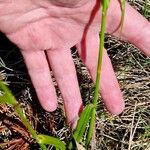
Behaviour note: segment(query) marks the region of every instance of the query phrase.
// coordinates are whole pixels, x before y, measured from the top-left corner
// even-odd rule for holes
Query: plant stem
[[[46,146],[43,144],[38,142],[37,137],[37,133],[36,132],[29,123],[22,111],[22,110],[19,105],[20,104],[18,104],[14,106],[14,108],[18,115],[21,120],[28,130],[32,136],[38,143],[40,146],[42,150],[47,150]]]
[[[103,53],[104,43],[105,35],[106,21],[107,7],[108,9],[109,0],[102,0],[102,14],[101,29],[100,39],[99,48],[98,62],[97,65],[96,80],[94,95],[93,103],[94,107],[92,111],[92,113],[90,121],[90,126],[88,132],[86,143],[87,148],[88,146],[90,141],[92,137],[93,132],[92,132],[94,129],[96,114],[97,104],[99,93],[99,87],[101,76],[101,71],[102,63]]]
[[[122,12],[121,17],[120,28],[119,26],[120,30],[120,34],[119,32],[120,36],[119,34],[120,38],[122,33],[123,28],[123,24],[125,16],[125,7],[126,1],[124,0],[119,1],[121,2],[121,10]]]
[[[100,39],[99,52],[98,59],[97,68],[96,77],[96,81],[94,95],[93,103],[96,109],[97,103],[99,92],[99,87],[101,75],[102,60],[103,54],[104,42],[105,34],[106,22],[107,6],[107,2],[106,4],[105,0],[103,0],[102,11],[102,15],[101,30]]]
[[[14,105],[14,108],[18,115],[20,119],[21,119],[23,123],[29,131],[34,139],[36,139],[37,134],[36,133],[36,132],[28,122],[25,116],[22,111],[22,110],[19,105],[18,103],[15,107]]]

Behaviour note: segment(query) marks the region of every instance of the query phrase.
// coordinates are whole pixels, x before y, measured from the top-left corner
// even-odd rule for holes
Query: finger
[[[121,38],[130,42],[135,45],[143,51],[146,55],[150,56],[150,35],[150,23],[139,13],[134,9],[127,3],[126,2],[125,11],[125,16],[123,24],[123,28],[121,32]],[[118,0],[112,0],[114,1],[110,1],[110,6],[108,10],[107,17],[107,31],[108,33],[112,33],[116,36],[120,36],[120,34],[119,30],[116,30],[119,26],[121,19],[121,9],[120,4]],[[117,32],[114,32],[115,31]]]
[[[55,90],[50,74],[49,66],[48,65],[44,51],[21,51],[22,54],[24,58],[28,71],[32,81],[34,87],[37,94],[39,100],[43,108],[48,111],[54,111],[57,107],[57,98]]]
[[[108,110],[113,114],[119,114],[123,111],[124,107],[124,103],[123,99],[118,82],[115,76],[114,69],[113,71],[112,65],[108,56],[106,52],[106,50],[104,50],[103,54],[103,58],[101,74],[100,87],[100,92],[103,100]],[[94,82],[95,82],[96,78],[96,74],[97,66],[99,43],[99,39],[97,35],[89,34],[84,41],[77,45],[77,49],[79,50],[79,54],[87,67],[89,71]],[[84,45],[86,46],[83,46]],[[83,48],[85,49],[82,49]]]
[[[67,117],[67,121],[72,124],[77,118],[82,107],[82,102],[79,87],[77,79],[76,72],[73,60],[71,56],[71,53],[69,49],[64,50],[64,49],[60,50],[51,50],[47,51],[48,56],[50,64],[54,73],[54,75],[55,77],[61,92],[64,100],[64,104]]]

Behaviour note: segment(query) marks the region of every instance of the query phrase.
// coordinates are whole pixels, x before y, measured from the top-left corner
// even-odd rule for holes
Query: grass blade
[[[120,37],[121,35],[121,31],[122,33],[123,26],[125,15],[125,5],[126,1],[124,0],[120,0],[121,6],[121,12],[122,10],[121,16],[120,29]]]
[[[94,105],[92,104],[90,104],[86,106],[81,114],[80,118],[77,124],[76,130],[75,130],[73,135],[76,141],[79,142],[80,142],[81,138],[82,138],[86,128],[87,124],[88,123],[91,116],[91,112],[94,107]]]
[[[105,35],[106,21],[106,16],[109,3],[109,0],[102,0],[102,14],[101,29],[100,40],[99,49],[99,53],[97,65],[96,80],[94,95],[93,103],[95,107],[96,108],[98,97],[99,90],[99,86],[101,74],[102,58],[103,54],[104,42]]]
[[[34,139],[37,140],[36,137],[37,139],[37,134],[35,130],[32,127],[28,121],[24,113],[23,114],[23,109],[21,108],[13,95],[6,85],[3,81],[0,81],[0,89],[5,93],[1,96],[0,97],[0,102],[7,104],[13,107],[16,112],[21,120],[22,122],[28,130]],[[40,146],[42,150],[47,150],[46,146],[43,144],[39,143]]]
[[[94,129],[95,123],[95,119],[96,111],[93,107],[91,114],[90,127],[89,125],[88,133],[86,141],[86,147],[88,148],[89,145],[92,138],[93,133],[95,128]]]
[[[66,150],[66,144],[57,138],[50,136],[39,134],[37,137],[38,143],[47,144],[54,146],[58,149],[62,150]]]
[[[5,82],[1,81],[0,82],[0,89],[5,93],[3,93],[1,97],[0,95],[0,102],[2,103],[6,103],[12,106],[19,104],[18,103],[15,98],[11,93],[11,92],[7,87]]]
[[[90,123],[90,127],[88,133],[86,144],[86,146],[88,146],[92,137],[94,125],[95,125],[95,120],[96,112],[97,104],[99,93],[99,87],[101,76],[102,59],[103,57],[104,41],[105,37],[106,23],[106,19],[107,11],[109,6],[110,0],[102,0],[101,4],[102,6],[102,11],[101,30],[100,39],[99,48],[99,52],[97,66],[96,78],[96,82],[95,86],[94,95],[93,102],[92,102],[94,106],[94,109],[92,111]]]

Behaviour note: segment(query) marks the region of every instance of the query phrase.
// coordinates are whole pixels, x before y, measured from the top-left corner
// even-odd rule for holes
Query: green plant
[[[107,12],[109,5],[110,0],[102,0],[101,3],[102,14],[101,27],[101,32],[99,37],[100,37],[99,49],[99,53],[97,65],[96,80],[94,93],[94,97],[92,103],[93,104],[91,109],[87,110],[89,111],[88,114],[89,119],[87,119],[80,117],[78,124],[80,124],[80,126],[84,127],[84,133],[85,131],[85,127],[89,122],[89,127],[87,137],[85,144],[86,148],[87,148],[91,140],[94,128],[95,122],[96,113],[98,97],[99,93],[99,85],[101,77],[101,70],[103,54],[104,44],[105,35],[106,27],[106,18]],[[120,27],[121,27],[120,33],[121,33],[123,26],[124,17],[125,11],[125,0],[122,0],[120,1],[122,12]],[[81,136],[79,131],[77,129],[75,132],[75,135],[78,134],[78,136],[75,136],[75,139],[78,143],[81,139]],[[85,108],[85,111],[89,106],[88,104]],[[82,131],[83,133],[83,130]],[[79,138],[76,138],[77,137]]]
[[[0,97],[0,103],[2,103],[7,104],[14,108],[15,111],[21,120],[22,122],[28,130],[32,136],[32,138],[34,138],[40,146],[42,150],[47,150],[46,145],[44,144],[48,144],[47,143],[52,145],[61,150],[65,150],[65,143],[64,143],[58,139],[53,137],[49,136],[42,135],[37,133],[30,124],[28,120],[23,112],[23,110],[19,105],[15,98],[11,92],[3,81],[0,81],[0,90],[3,92],[1,96]],[[46,142],[45,142],[45,138],[48,141]]]

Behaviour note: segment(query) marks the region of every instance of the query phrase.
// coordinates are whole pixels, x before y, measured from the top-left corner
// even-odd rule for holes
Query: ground
[[[150,150],[150,100],[149,102],[150,95],[150,59],[138,51],[133,45],[119,40],[107,34],[105,45],[111,58],[113,65],[123,93],[126,105],[124,112],[118,116],[113,116],[108,113],[100,99],[98,106],[95,136],[92,141],[90,149],[101,150]],[[11,90],[23,108],[25,113],[33,126],[38,132],[55,136],[63,140],[68,140],[70,137],[69,129],[66,123],[61,95],[54,78],[53,77],[57,91],[59,104],[59,108],[55,112],[51,113],[45,112],[38,103],[35,92],[28,75],[20,53],[16,46],[15,46],[7,40],[3,34],[0,34],[0,79],[4,79],[8,83]],[[34,150],[38,149],[38,145],[32,139],[24,126],[11,107],[4,105],[0,105],[0,149],[9,150]],[[73,47],[72,54],[76,66],[82,97],[85,105],[92,99],[93,89],[93,84],[85,66],[82,63],[78,57],[76,50]],[[145,2],[141,0],[137,1],[130,1],[131,4],[141,13],[150,19],[150,15],[149,11],[145,12],[144,10]]]

